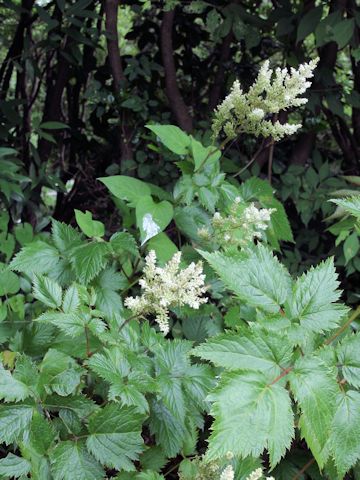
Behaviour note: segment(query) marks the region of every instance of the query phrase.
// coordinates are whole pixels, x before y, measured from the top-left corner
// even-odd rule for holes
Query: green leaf
[[[33,240],[33,229],[30,223],[22,223],[20,224],[19,224],[14,227],[14,231],[16,239],[20,244],[22,246],[24,246],[29,243]]]
[[[173,125],[149,125],[149,124],[145,127],[152,131],[167,148],[176,154],[181,155],[187,155],[190,143],[190,137],[184,132],[179,128]]]
[[[169,457],[174,457],[179,453],[186,438],[186,430],[183,422],[180,421],[170,413],[163,403],[153,400],[151,404],[150,429],[151,433],[155,436],[157,444],[162,448],[165,454]]]
[[[165,233],[161,232],[155,236],[150,239],[147,244],[148,251],[154,250],[156,254],[157,258],[160,263],[165,263],[169,261],[178,250],[177,246],[173,243]]]
[[[105,227],[102,222],[93,220],[91,212],[87,211],[84,213],[79,210],[75,209],[75,215],[76,221],[78,225],[85,235],[90,238],[97,237],[103,237],[105,233]]]
[[[272,332],[269,334],[245,331],[240,334],[236,333],[227,333],[210,338],[204,343],[195,348],[191,353],[203,359],[211,361],[217,366],[232,370],[244,370],[264,372],[270,377],[274,378],[280,374],[282,368],[286,367],[292,355],[292,347],[286,336]]]
[[[109,404],[90,417],[89,422],[89,436],[86,442],[88,450],[103,464],[119,470],[123,469],[128,471],[135,470],[135,466],[132,462],[138,459],[138,455],[143,451],[143,440],[141,435],[143,416],[133,407],[122,407],[118,404]]]
[[[118,176],[103,177],[98,179],[106,186],[115,197],[125,201],[129,202],[130,206],[135,207],[137,202],[144,196],[148,196],[151,194],[151,190],[149,186],[144,182],[132,177],[117,175]]]
[[[353,35],[355,26],[355,18],[348,18],[350,19],[345,19],[335,24],[333,28],[333,37],[337,44],[339,49],[344,48],[350,41]]]
[[[143,244],[150,239],[165,229],[172,219],[173,217],[173,208],[170,202],[166,201],[162,201],[158,203],[154,202],[151,196],[143,196],[138,202],[136,206],[136,217],[137,225],[140,230],[141,238]]]
[[[301,414],[300,416],[299,425],[302,435],[313,454],[320,468],[323,468],[329,456],[329,441],[331,427],[336,407],[336,399],[339,389],[336,378],[336,370],[331,370],[321,359],[314,357],[304,357],[297,361],[293,370],[289,375],[291,389],[295,398],[299,405]]]
[[[20,281],[18,276],[13,272],[7,269],[8,268],[2,269],[0,265],[0,296],[4,296],[10,294],[16,294],[20,289]]]
[[[298,26],[297,33],[296,44],[304,39],[309,35],[314,32],[322,17],[323,10],[323,6],[321,5],[310,9],[301,19]]]
[[[87,284],[106,266],[107,262],[108,247],[106,243],[95,242],[97,243],[90,243],[77,247],[71,251],[70,259],[77,278],[82,283]]]
[[[67,396],[75,392],[76,389],[79,385],[81,380],[82,370],[73,358],[61,352],[54,349],[49,349],[44,357],[40,367],[41,374],[40,379],[41,383],[45,385],[45,388],[48,394],[52,393],[56,393],[61,396]]]
[[[80,305],[80,300],[79,293],[78,289],[76,285],[73,285],[67,289],[64,295],[62,306],[62,310],[66,313],[75,313]]]
[[[29,387],[21,381],[17,379],[7,370],[0,363],[0,399],[6,402],[17,402],[21,401],[25,399],[31,395],[31,391]]]
[[[59,261],[59,253],[55,248],[42,241],[36,241],[22,248],[13,259],[10,264],[10,269],[29,274],[35,273],[38,274],[46,274],[55,269]]]
[[[22,438],[23,433],[29,428],[32,419],[33,411],[33,406],[25,404],[21,404],[17,405],[0,405],[0,442],[4,442],[8,445]]]
[[[38,317],[35,321],[38,322],[48,323],[53,325],[57,327],[61,330],[67,335],[74,337],[84,334],[85,323],[83,317],[79,315],[75,312],[71,313],[53,312],[45,312]]]
[[[341,207],[347,212],[353,215],[358,218],[360,218],[360,195],[356,195],[358,196],[355,196],[343,199],[331,199],[330,201],[340,206]]]
[[[191,150],[194,161],[195,167],[195,171],[198,171],[201,166],[202,168],[205,164],[207,165],[215,162],[219,160],[221,156],[221,151],[213,146],[204,147],[201,143],[192,137],[190,142]]]
[[[33,293],[34,297],[49,307],[55,309],[61,306],[62,300],[62,290],[59,284],[53,280],[49,278],[44,276],[36,275],[33,281]]]
[[[285,310],[289,319],[298,320],[302,326],[314,332],[321,332],[333,329],[337,326],[340,320],[347,313],[348,308],[341,304],[334,303],[340,298],[341,292],[338,288],[339,284],[334,266],[333,258],[330,258],[315,267],[311,267],[311,269],[298,278],[295,284],[292,298],[287,303]]]
[[[80,245],[82,242],[80,233],[70,226],[60,222],[53,220],[52,223],[52,237],[55,244],[59,251],[67,253],[70,249]]]
[[[290,446],[294,433],[294,422],[289,393],[278,383],[268,383],[267,378],[259,372],[231,372],[223,375],[218,387],[208,398],[213,402],[211,413],[215,419],[209,441],[209,448],[207,454],[209,460],[225,457],[227,452],[231,451],[235,455],[243,457],[252,456],[257,457],[261,455],[264,449],[268,450],[272,468],[277,464]]]
[[[117,254],[127,254],[129,253],[134,256],[138,256],[138,247],[136,242],[134,238],[130,233],[126,232],[116,232],[110,239],[110,244]]]
[[[41,123],[39,127],[42,129],[55,130],[62,129],[66,129],[70,128],[69,126],[61,122],[55,121],[48,121],[48,122]]]
[[[10,453],[5,457],[0,460],[0,475],[6,477],[17,478],[23,475],[27,476],[30,471],[31,465],[27,460],[11,453]]]
[[[346,264],[353,258],[356,256],[359,250],[360,246],[359,238],[357,233],[353,232],[352,234],[347,237],[343,245],[343,250]]]
[[[337,344],[337,353],[338,361],[342,368],[342,372],[343,376],[348,383],[356,388],[360,388],[360,333],[355,333],[357,334],[350,335],[344,338],[338,346]]]
[[[77,442],[65,441],[59,443],[50,454],[51,468],[54,480],[74,480],[74,474],[77,480],[103,480],[104,476],[104,472],[100,464],[95,460],[93,456],[88,453],[83,443],[79,441]]]
[[[360,393],[355,391],[342,391],[338,393],[337,403],[337,407],[332,424],[332,430],[329,442],[330,442],[334,458],[334,461],[341,478],[343,478],[345,474],[360,458],[360,445],[359,441],[360,435]]]
[[[252,306],[261,308],[270,313],[278,313],[291,291],[291,279],[289,274],[285,268],[267,248],[259,244],[254,249],[246,260],[235,260],[220,253],[212,253],[200,252],[219,276],[226,286],[242,299]]]

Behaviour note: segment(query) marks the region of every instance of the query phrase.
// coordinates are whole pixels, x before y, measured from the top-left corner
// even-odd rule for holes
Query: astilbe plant
[[[39,234],[21,249],[2,273],[13,287],[5,304],[7,323],[0,324],[3,347],[0,371],[0,437],[8,452],[0,461],[0,477],[45,480],[155,480],[168,479],[176,469],[181,480],[255,480],[263,477],[262,460],[277,479],[277,469],[294,442],[304,439],[318,467],[326,478],[342,479],[360,458],[360,335],[350,331],[360,309],[352,311],[340,302],[341,293],[332,257],[294,279],[272,251],[280,251],[280,240],[292,241],[292,234],[283,206],[275,199],[271,185],[259,179],[248,179],[243,185],[227,180],[220,168],[220,150],[205,146],[173,126],[150,126],[163,144],[179,157],[183,174],[172,194],[134,178],[117,176],[100,179],[130,212],[135,211],[136,224],[128,226],[134,234],[124,230],[106,238],[104,225],[89,214],[76,211],[76,220],[82,232],[53,220],[51,234]],[[281,125],[269,117],[283,109],[302,105],[306,100],[298,97],[307,89],[316,61],[289,71],[279,69],[273,74],[265,62],[255,83],[245,95],[237,84],[215,115],[214,134],[224,132],[229,140],[240,132],[279,138],[296,130],[299,126]],[[173,221],[179,237],[178,245],[165,232]],[[213,419],[206,449],[204,439],[209,419]],[[142,291],[136,296],[137,283]]]

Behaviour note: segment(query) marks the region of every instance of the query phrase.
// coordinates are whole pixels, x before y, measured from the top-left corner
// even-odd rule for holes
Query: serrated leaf
[[[121,254],[125,253],[126,254],[130,253],[131,255],[138,256],[138,247],[136,242],[134,238],[130,233],[126,232],[116,232],[110,239],[110,244],[116,252]]]
[[[4,458],[0,459],[0,475],[6,477],[17,478],[23,475],[26,476],[30,471],[31,466],[30,462],[25,459],[11,453],[10,453]]]
[[[78,289],[76,285],[73,285],[67,289],[64,295],[62,306],[62,310],[66,313],[72,313],[76,312],[80,304],[80,300],[79,293]]]
[[[71,226],[55,220],[52,220],[52,238],[57,248],[62,252],[68,252],[70,249],[80,245],[82,242],[80,233],[73,228]]]
[[[82,283],[87,284],[106,266],[107,262],[108,246],[104,243],[88,243],[72,250],[70,259],[77,278]]]
[[[66,397],[62,397],[55,395],[47,397],[46,401],[43,402],[45,408],[49,409],[51,411],[57,411],[66,410],[70,411],[74,413],[78,416],[80,420],[84,420],[88,418],[91,414],[97,410],[98,406],[90,399],[83,395],[77,395]]]
[[[207,454],[209,460],[224,457],[228,451],[243,457],[252,456],[256,457],[261,455],[264,449],[268,450],[272,468],[277,464],[290,446],[294,433],[294,421],[290,397],[285,388],[278,383],[269,384],[266,377],[260,373],[248,372],[234,372],[224,374],[217,388],[209,397],[212,404],[211,414],[215,417],[209,442],[209,448]]]
[[[338,361],[342,369],[342,373],[346,381],[351,385],[357,388],[360,388],[360,334],[358,333],[345,337],[337,347],[337,351]]]
[[[301,411],[299,425],[302,435],[313,454],[320,468],[323,468],[329,456],[329,437],[336,406],[336,399],[339,389],[336,378],[336,371],[331,370],[320,358],[312,357],[304,357],[297,361],[293,370],[289,375],[291,389]]]
[[[59,443],[50,454],[51,470],[55,480],[77,480],[101,480],[105,477],[104,472],[100,464],[96,461],[94,457],[88,453],[83,442],[77,442],[65,441]]]
[[[17,405],[0,405],[0,442],[4,442],[8,445],[13,442],[22,438],[23,433],[29,428],[32,419],[33,411],[33,406],[25,404],[19,404]]]
[[[144,447],[141,435],[143,416],[133,407],[122,407],[118,404],[109,404],[89,418],[89,436],[86,442],[87,447],[95,457],[99,461],[104,465],[118,469],[123,469],[128,471],[135,470],[133,461],[137,460]]]
[[[292,353],[292,346],[286,336],[274,333],[269,334],[252,332],[242,332],[241,334],[233,333],[227,333],[210,338],[204,343],[195,348],[192,353],[202,359],[211,361],[217,366],[232,370],[244,370],[265,372],[274,378],[281,373],[281,368],[285,368],[291,357]]]
[[[226,286],[242,299],[252,306],[261,308],[272,313],[278,313],[291,291],[291,279],[289,274],[285,268],[271,252],[269,249],[261,245],[257,245],[246,260],[236,260],[219,253],[214,253],[200,252],[219,276]]]
[[[67,396],[74,393],[81,381],[82,369],[77,364],[75,360],[69,356],[61,352],[54,349],[49,349],[42,362],[40,368],[41,373],[40,380],[45,386],[47,393],[56,393],[61,396]]]
[[[59,253],[55,248],[42,241],[36,241],[26,246],[19,251],[10,263],[10,269],[26,273],[45,274],[56,268],[59,261]]]
[[[35,275],[33,282],[33,293],[34,297],[49,307],[55,309],[61,305],[62,301],[62,289],[58,283],[51,279],[45,276]]]
[[[356,195],[358,196],[355,196],[343,199],[331,199],[331,201],[341,207],[347,212],[353,215],[358,218],[360,218],[360,195]]]
[[[15,378],[11,373],[11,372],[5,369],[1,363],[0,365],[0,399],[6,402],[19,402],[25,399],[31,395],[31,389],[25,384],[21,381]]]
[[[186,431],[183,422],[181,422],[171,414],[167,408],[160,402],[154,401],[151,402],[150,428],[151,433],[155,435],[157,443],[168,457],[173,457],[177,455],[181,449],[186,437]]]
[[[334,457],[334,461],[340,476],[342,479],[345,474],[360,458],[360,445],[359,441],[360,435],[360,393],[355,391],[342,392],[338,392],[337,407],[332,424],[332,430],[330,438],[331,447]]]
[[[61,330],[67,335],[74,337],[84,334],[85,323],[83,317],[75,313],[50,312],[46,312],[39,316],[35,321],[39,322],[48,323],[53,325],[57,327]]]
[[[313,267],[296,280],[292,297],[287,303],[285,310],[288,318],[294,320],[298,320],[302,326],[314,332],[321,332],[333,329],[338,325],[341,318],[348,312],[348,308],[341,304],[334,303],[340,298],[341,292],[338,288],[339,284],[334,266],[333,259],[331,257],[314,268]]]

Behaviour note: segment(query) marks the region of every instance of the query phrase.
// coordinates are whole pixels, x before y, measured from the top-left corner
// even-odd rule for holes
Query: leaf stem
[[[309,467],[315,463],[315,459],[313,458],[312,458],[302,467],[292,479],[293,480],[298,480],[300,479],[302,474],[305,473],[305,472]]]
[[[351,324],[360,314],[360,305],[358,305],[358,306],[347,321],[328,339],[324,342],[325,345],[329,345],[331,343],[348,328]]]

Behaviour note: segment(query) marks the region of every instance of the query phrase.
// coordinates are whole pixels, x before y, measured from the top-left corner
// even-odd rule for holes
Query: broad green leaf
[[[142,245],[151,238],[155,236],[165,229],[172,219],[173,217],[173,206],[167,201],[162,201],[158,203],[154,202],[151,196],[143,196],[138,202],[136,206],[136,217],[137,225],[140,230]]]
[[[29,387],[21,381],[16,378],[12,375],[10,371],[5,369],[1,363],[0,366],[0,399],[6,402],[17,402],[21,401],[25,399],[31,395],[31,391]]]
[[[25,459],[11,453],[10,453],[4,458],[0,459],[0,476],[15,478],[17,478],[23,475],[27,476],[30,471],[31,466],[30,462]]]
[[[72,250],[70,259],[78,281],[85,284],[89,283],[107,264],[107,255],[109,251],[106,243],[94,242],[77,247]]]
[[[261,202],[264,207],[269,208],[274,208],[275,210],[271,215],[271,227],[272,231],[278,240],[281,240],[290,242],[294,242],[293,234],[291,228],[289,221],[284,208],[282,204],[276,199],[274,197],[266,199],[261,198]]]
[[[206,259],[227,287],[243,300],[252,306],[261,308],[268,312],[274,313],[278,313],[291,291],[291,279],[289,274],[285,268],[267,248],[258,244],[245,260],[235,260],[220,253],[214,253],[200,252],[202,256]]]
[[[45,274],[56,268],[59,261],[59,253],[55,248],[42,241],[36,241],[26,246],[19,251],[10,263],[10,269],[29,274],[33,273],[40,274]]]
[[[333,30],[333,37],[337,44],[339,49],[344,48],[350,41],[353,35],[355,26],[355,18],[349,18],[340,21],[334,25]]]
[[[20,289],[20,281],[18,276],[13,272],[6,268],[5,269],[1,264],[0,269],[0,296],[4,296],[10,294],[16,294]]]
[[[289,319],[295,320],[299,321],[302,326],[314,332],[321,332],[333,329],[338,325],[340,320],[347,313],[348,308],[341,304],[334,303],[340,298],[341,292],[338,288],[339,284],[334,266],[333,258],[330,258],[315,267],[313,267],[297,279],[293,291],[293,295],[288,301],[285,310]]]
[[[187,155],[190,143],[190,137],[184,132],[179,128],[173,125],[149,125],[149,124],[145,126],[153,132],[166,147],[170,150],[176,154],[181,155]]]
[[[270,334],[251,332],[243,333],[227,333],[210,338],[204,343],[195,348],[192,353],[197,356],[205,360],[209,360],[217,366],[232,370],[244,370],[264,372],[269,376],[275,377],[280,374],[281,368],[285,368],[291,358],[292,352],[292,347],[286,336],[272,332]]]
[[[332,424],[332,430],[330,438],[330,442],[335,464],[342,479],[345,474],[360,458],[360,393],[352,390],[346,392],[342,391],[338,393],[337,402],[337,407]]]
[[[150,239],[147,244],[148,251],[154,250],[156,254],[157,258],[159,262],[164,263],[168,262],[178,250],[177,246],[175,244],[165,233],[161,232],[155,236]]]
[[[342,373],[346,381],[351,385],[357,388],[360,388],[360,334],[358,333],[345,337],[337,347],[337,353],[338,361],[342,369]]]
[[[90,399],[83,395],[78,395],[66,397],[62,397],[55,395],[47,397],[43,404],[45,408],[51,411],[61,412],[62,410],[69,411],[74,413],[83,421],[87,420],[90,415],[98,409],[98,406]]]
[[[52,422],[44,418],[43,414],[38,411],[34,411],[34,412],[30,427],[29,440],[32,447],[37,453],[41,455],[45,455],[51,446],[53,442],[57,436],[57,433],[54,427]]]
[[[109,404],[90,417],[89,422],[89,436],[86,442],[87,447],[97,460],[103,464],[119,470],[123,469],[128,471],[135,470],[133,461],[137,460],[144,447],[141,435],[143,416],[133,407],[122,407],[118,404]]]
[[[297,33],[296,44],[304,39],[309,35],[314,32],[322,17],[323,10],[323,6],[321,5],[314,8],[311,8],[301,19],[298,26]]]
[[[257,457],[261,455],[266,448],[269,452],[271,466],[274,467],[280,460],[290,446],[294,433],[294,421],[290,398],[286,389],[278,383],[268,383],[267,378],[259,372],[234,372],[224,374],[216,390],[208,397],[213,404],[210,412],[215,419],[209,441],[209,448],[207,454],[208,460],[225,457],[229,451],[242,457],[252,456]]]
[[[25,431],[27,431],[31,423],[33,412],[33,406],[26,404],[19,404],[17,405],[0,405],[0,442],[3,442],[8,445],[16,441],[21,439]]]
[[[78,442],[62,441],[56,446],[50,454],[51,468],[54,480],[82,480],[103,480],[104,476],[104,472],[100,464],[96,461],[94,457],[88,453],[83,442],[79,441]]]
[[[103,237],[105,233],[105,227],[103,223],[99,221],[93,220],[91,212],[87,211],[84,213],[79,210],[75,209],[75,215],[76,221],[78,225],[85,235],[90,238],[97,237]]]
[[[195,171],[197,171],[206,164],[214,163],[220,159],[221,155],[221,151],[213,146],[205,147],[197,140],[192,137],[190,142],[191,150],[195,166]]]
[[[28,223],[20,223],[14,227],[14,232],[16,240],[20,243],[21,246],[24,246],[29,243],[33,240],[34,233],[33,232],[33,227]]]
[[[35,275],[33,282],[33,294],[36,299],[40,301],[47,306],[55,309],[61,306],[62,300],[62,289],[58,283],[48,277],[39,275]]]
[[[329,456],[329,438],[333,419],[336,407],[336,399],[339,389],[336,378],[336,370],[331,370],[321,359],[314,357],[303,357],[297,361],[293,370],[289,375],[291,389],[300,409],[301,414],[300,416],[299,425],[302,435],[313,454],[320,468],[323,468]]]
[[[115,197],[128,202],[131,206],[135,207],[137,202],[144,196],[148,196],[151,195],[151,190],[149,186],[144,182],[135,178],[121,175],[116,176],[104,177],[98,179],[104,184]]]

